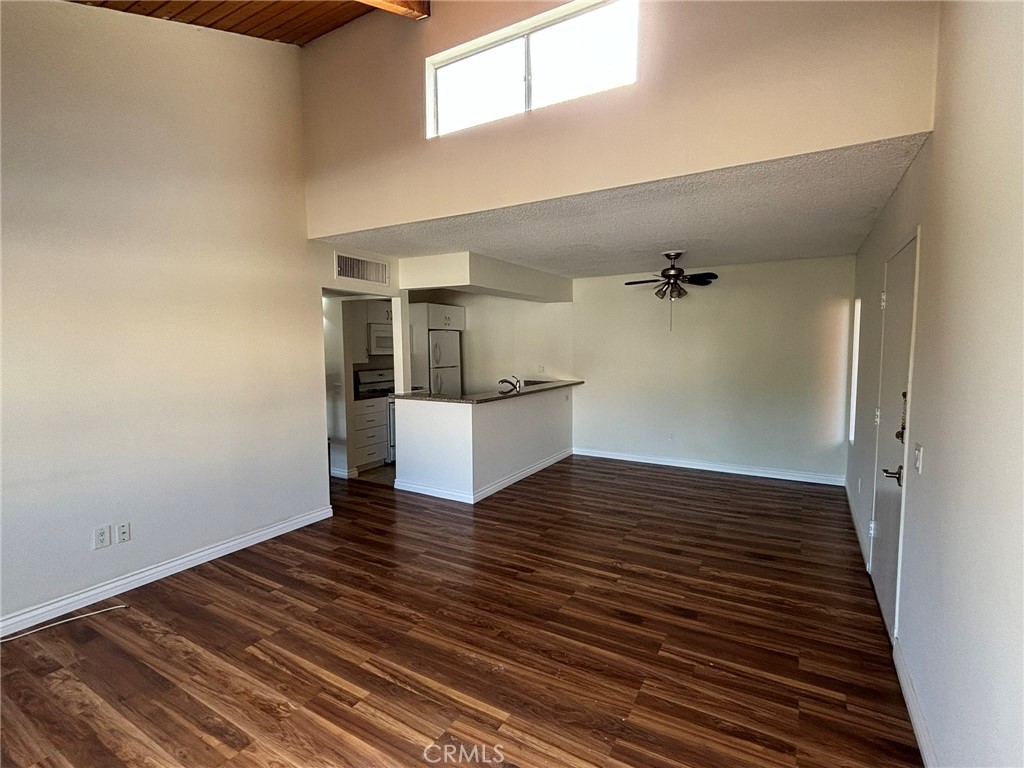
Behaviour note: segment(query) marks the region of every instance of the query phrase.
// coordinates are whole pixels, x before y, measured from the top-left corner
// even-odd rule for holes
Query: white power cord
[[[17,635],[0,640],[0,644],[15,640],[41,631],[62,624],[85,618],[109,611],[121,608],[128,608],[129,606],[125,604],[120,604],[83,614],[74,616],[58,621],[53,622],[19,634]]]

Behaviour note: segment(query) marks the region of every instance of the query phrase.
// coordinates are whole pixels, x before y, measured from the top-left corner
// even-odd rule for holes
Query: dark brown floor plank
[[[446,749],[493,759],[500,747],[507,767],[611,768],[749,766],[871,768],[921,765],[882,622],[859,552],[844,493],[829,487],[573,456],[470,507],[358,481],[332,481],[333,518],[121,595],[130,607],[42,631],[4,646],[1,765],[16,768],[51,768],[151,765],[208,768],[323,768],[426,765]]]

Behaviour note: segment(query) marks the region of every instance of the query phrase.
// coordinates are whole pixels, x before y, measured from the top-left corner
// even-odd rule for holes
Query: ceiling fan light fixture
[[[677,260],[685,255],[686,251],[668,251],[663,254],[670,262],[670,266],[662,269],[660,275],[654,275],[654,279],[634,280],[625,282],[625,286],[659,283],[654,291],[656,298],[663,300],[667,295],[672,302],[689,295],[684,285],[709,286],[719,276],[715,273],[709,272],[686,274],[682,267],[677,266]]]

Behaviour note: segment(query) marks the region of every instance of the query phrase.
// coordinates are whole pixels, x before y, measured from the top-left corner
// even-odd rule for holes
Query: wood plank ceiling
[[[429,17],[429,0],[113,0],[70,0],[78,3],[204,27],[301,46],[366,14],[377,8],[414,19]]]

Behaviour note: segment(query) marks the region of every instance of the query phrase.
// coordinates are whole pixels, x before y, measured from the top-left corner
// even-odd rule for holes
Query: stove
[[[393,369],[380,369],[376,370],[355,371],[355,388],[354,399],[359,400],[380,397],[384,397],[395,392]]]

